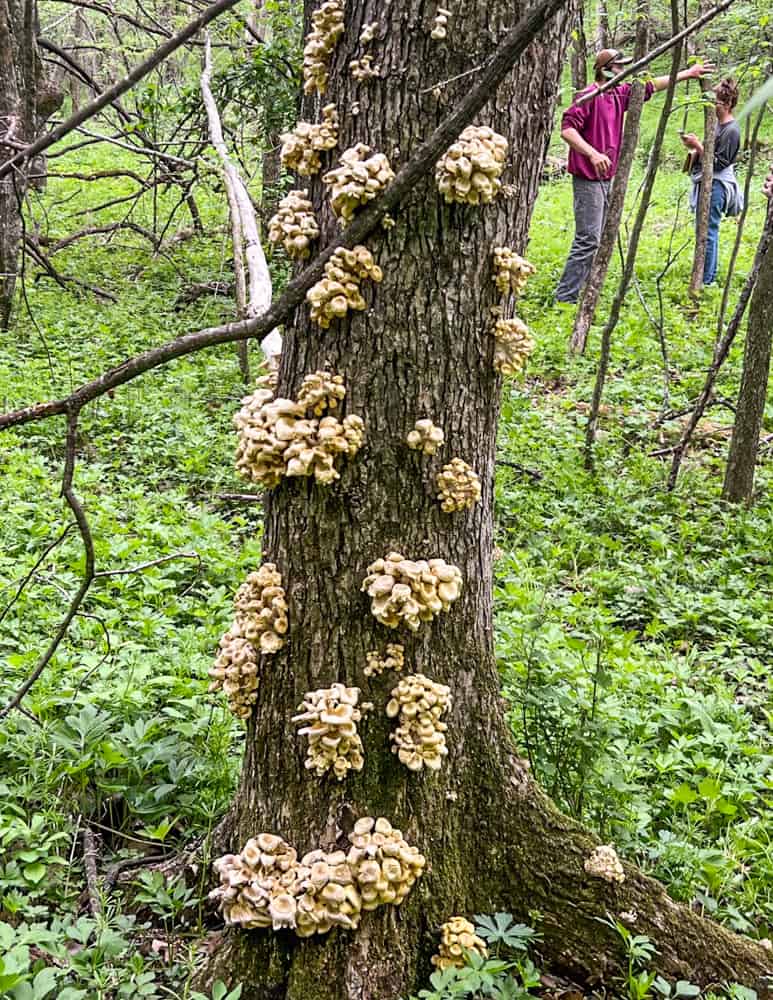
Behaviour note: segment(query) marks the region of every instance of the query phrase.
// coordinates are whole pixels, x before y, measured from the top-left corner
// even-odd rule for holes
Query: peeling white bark
[[[221,161],[231,220],[235,275],[237,313],[239,319],[257,317],[270,307],[272,296],[271,279],[260,239],[257,217],[245,182],[230,156],[224,139],[220,117],[211,88],[212,63],[210,38],[207,32],[205,42],[204,67],[201,76],[201,88],[208,119],[210,139]],[[281,335],[273,332],[260,343],[270,364],[276,364],[281,350]]]

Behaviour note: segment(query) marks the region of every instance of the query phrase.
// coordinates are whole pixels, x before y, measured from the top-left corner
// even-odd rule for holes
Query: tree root
[[[222,945],[199,974],[198,988],[207,988],[218,977],[232,986],[243,983],[243,1000],[396,1000],[427,984],[440,921],[452,915],[504,910],[537,928],[543,937],[535,959],[546,968],[589,987],[615,984],[623,974],[626,959],[621,939],[608,922],[615,919],[635,933],[648,936],[657,949],[650,966],[670,981],[681,979],[706,987],[736,982],[756,990],[760,1000],[773,996],[773,955],[757,943],[732,932],[671,899],[661,884],[624,862],[625,882],[609,882],[586,873],[584,863],[599,842],[576,822],[560,813],[531,778],[526,763],[513,755],[506,759],[506,780],[481,789],[479,801],[455,804],[445,830],[426,830],[423,848],[435,861],[401,908],[388,907],[365,915],[357,932],[334,931],[322,937],[300,940],[288,931],[226,931]],[[458,821],[467,824],[468,834],[452,873],[442,857],[442,846],[453,844]]]

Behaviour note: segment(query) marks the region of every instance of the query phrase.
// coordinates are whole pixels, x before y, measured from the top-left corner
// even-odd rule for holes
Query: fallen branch
[[[201,570],[203,564],[200,555],[195,551],[189,552],[180,552],[171,554],[125,569],[105,570],[94,573],[94,579],[98,579],[126,575],[133,575],[146,569],[161,565],[179,559],[193,559],[197,560],[197,573]]]
[[[71,284],[90,292],[100,298],[115,303],[119,302],[117,296],[110,292],[74,277],[63,274],[55,268],[49,259],[43,252],[38,244],[31,237],[27,236],[24,241],[25,248],[39,266],[43,268],[46,275],[54,280],[61,288],[65,289]]]
[[[98,917],[102,912],[102,905],[99,887],[96,861],[97,855],[96,841],[93,833],[89,827],[85,826],[82,834],[83,844],[83,860],[88,892],[89,908],[93,916]]]
[[[112,233],[118,230],[123,229],[134,231],[148,240],[155,246],[156,238],[153,233],[140,225],[131,221],[111,223],[99,226],[87,227],[59,240],[54,241],[50,237],[39,235],[31,241],[35,247],[44,246],[48,249],[50,254],[56,253],[77,241],[91,236]]]
[[[208,121],[210,139],[221,161],[231,221],[237,319],[250,318],[258,315],[270,306],[272,295],[272,283],[260,238],[255,210],[245,183],[230,156],[224,139],[220,117],[211,88],[212,59],[210,38],[207,32],[205,40],[204,64],[200,84]],[[249,383],[249,364],[246,340],[238,343],[240,367],[245,383]],[[264,354],[278,364],[278,357],[281,352],[281,339],[277,336],[264,345]]]
[[[29,571],[21,581],[17,590],[14,596],[0,614],[0,624],[2,622],[18,600],[28,584],[51,551],[59,545],[66,537],[75,525],[69,524],[65,528],[54,541],[48,545]]]

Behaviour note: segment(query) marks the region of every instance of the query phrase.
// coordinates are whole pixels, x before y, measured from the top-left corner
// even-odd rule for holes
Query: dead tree
[[[237,319],[258,316],[270,306],[272,293],[271,279],[260,239],[256,213],[245,182],[230,156],[224,138],[219,114],[211,89],[212,64],[210,38],[206,35],[204,65],[200,83],[209,125],[210,138],[221,161],[231,224]],[[240,368],[246,384],[249,380],[249,362],[246,341],[238,344]]]

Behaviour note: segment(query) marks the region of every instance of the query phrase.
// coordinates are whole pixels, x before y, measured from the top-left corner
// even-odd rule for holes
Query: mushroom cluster
[[[365,310],[367,305],[360,291],[360,281],[368,278],[378,283],[382,280],[383,274],[380,267],[376,264],[370,251],[364,245],[357,245],[351,250],[343,248],[337,249],[326,264],[324,277],[308,290],[306,297],[311,306],[311,319],[324,329],[328,328],[333,320],[345,316],[349,309],[359,311]]]
[[[386,156],[381,153],[370,154],[370,147],[362,143],[358,143],[343,153],[340,159],[340,166],[323,174],[323,182],[331,188],[331,205],[335,214],[345,223],[351,220],[357,208],[374,199],[395,176]]]
[[[444,433],[441,427],[434,425],[430,419],[420,419],[415,422],[414,429],[408,433],[406,440],[409,447],[415,450],[419,450],[426,455],[433,455],[444,443]]]
[[[261,388],[242,400],[242,406],[234,419],[239,435],[236,458],[236,469],[245,477],[268,488],[274,488],[284,476],[313,476],[320,484],[327,484],[341,477],[334,462],[341,455],[352,457],[359,451],[364,439],[364,423],[359,416],[349,415],[342,421],[333,416],[309,417],[309,411],[320,415],[324,400],[332,410],[345,393],[344,385],[329,373],[317,372],[304,378],[299,401],[273,397],[272,390]]]
[[[281,838],[271,834],[263,833],[248,841],[240,854],[234,855],[228,854],[216,860],[214,866],[220,877],[221,885],[210,893],[210,897],[219,903],[226,923],[246,928],[293,926],[297,909],[296,896],[300,886],[296,851]]]
[[[362,82],[379,75],[380,71],[380,67],[372,65],[373,56],[370,54],[366,54],[357,59],[350,61],[349,66],[350,71],[355,80]]]
[[[364,817],[357,821],[349,838],[351,846],[346,858],[355,875],[355,880],[360,892],[363,911],[372,910],[383,904],[399,905],[408,894],[416,880],[422,873],[427,861],[417,848],[408,845],[399,829],[394,828],[386,818]]]
[[[277,213],[269,220],[268,238],[271,243],[282,245],[289,257],[297,259],[303,259],[309,256],[311,242],[319,236],[319,227],[313,211],[313,207],[307,196],[307,190],[291,190],[279,203]]]
[[[359,38],[359,43],[363,46],[368,45],[374,38],[379,24],[376,20],[365,25],[362,29]]]
[[[489,954],[484,941],[475,934],[475,926],[463,916],[453,916],[441,926],[441,937],[439,949],[437,955],[432,956],[431,961],[436,968],[443,970],[451,966],[462,968],[465,963],[465,951],[472,951],[485,958]]]
[[[213,692],[222,689],[227,698],[229,708],[236,717],[242,719],[248,718],[257,699],[258,677],[257,671],[258,667],[257,654],[252,644],[239,633],[238,627],[234,624],[230,630],[224,634],[219,643],[219,651],[213,667],[208,672],[211,679],[208,691]]]
[[[359,924],[362,912],[386,903],[399,905],[422,872],[426,862],[418,849],[407,844],[400,831],[383,818],[366,817],[357,821],[349,838],[351,846],[348,852],[313,850],[298,860],[296,851],[278,836],[263,833],[249,840],[239,855],[227,854],[214,862],[221,884],[209,894],[219,905],[226,923],[247,928],[272,927],[276,930],[289,926],[300,937],[326,933],[336,926],[354,930]]]
[[[589,875],[600,878],[608,882],[621,883],[625,881],[625,876],[622,864],[613,846],[609,845],[598,845],[584,863],[584,869]]]
[[[431,34],[432,40],[441,40],[446,38],[447,34],[447,24],[451,14],[450,10],[442,7],[438,7]]]
[[[280,155],[282,164],[289,170],[293,170],[300,175],[309,176],[317,173],[321,167],[320,152],[334,148],[338,140],[338,118],[335,105],[329,104],[322,109],[323,121],[319,123],[298,122],[293,130],[280,136],[282,144]]]
[[[240,635],[257,648],[264,654],[274,654],[284,645],[288,625],[287,616],[287,606],[281,576],[274,563],[265,563],[255,572],[248,575],[245,581],[238,589],[234,599],[235,615],[235,623]]]
[[[528,279],[536,270],[535,266],[509,248],[498,246],[493,249],[494,261],[495,283],[500,293],[504,295],[510,292],[517,296],[523,292]]]
[[[496,321],[494,330],[495,344],[494,367],[505,375],[515,375],[521,371],[534,348],[534,341],[529,334],[528,328],[524,322],[517,317],[507,319],[500,319]]]
[[[425,766],[431,770],[439,771],[443,759],[448,753],[445,734],[448,726],[440,720],[451,704],[451,692],[449,687],[433,681],[422,674],[414,674],[401,679],[391,693],[391,698],[386,707],[386,714],[391,718],[399,717],[399,725],[391,736],[393,752],[397,753],[399,761],[413,771],[419,771]]]
[[[326,0],[312,15],[312,29],[306,39],[303,54],[303,67],[304,93],[310,94],[316,91],[320,94],[324,94],[327,86],[330,59],[337,42],[344,31],[344,0]]]
[[[371,611],[378,621],[390,628],[395,628],[404,623],[413,631],[418,630],[422,621],[426,622],[442,611],[448,611],[461,592],[462,576],[458,568],[439,559],[413,561],[396,552],[390,552],[385,559],[378,559],[368,567],[366,576],[361,589],[371,597]]]
[[[436,164],[435,176],[438,189],[447,202],[457,202],[477,205],[491,202],[501,186],[499,178],[503,170],[508,146],[506,138],[486,126],[468,126]]]
[[[337,409],[339,403],[345,396],[346,392],[343,377],[325,370],[319,370],[304,376],[298,395],[298,403],[307,411],[311,411],[316,416],[320,416],[327,410]]]
[[[378,676],[388,669],[397,672],[401,672],[404,666],[404,647],[400,644],[387,644],[384,657],[376,650],[369,651],[366,655],[366,664],[364,671],[365,677]]]
[[[362,741],[357,731],[357,723],[362,719],[362,712],[358,707],[359,689],[335,683],[329,688],[325,688],[307,693],[297,715],[292,718],[293,723],[303,723],[304,727],[298,730],[298,736],[308,736],[309,742],[305,765],[307,769],[313,769],[318,777],[322,777],[328,770],[332,770],[338,780],[343,780],[349,770],[362,771],[364,762]],[[372,706],[365,704],[363,710]]]
[[[445,465],[437,477],[437,485],[440,492],[437,498],[441,503],[442,510],[447,513],[451,513],[471,508],[481,499],[481,483],[479,477],[469,464],[459,458],[454,458],[451,462]]]

